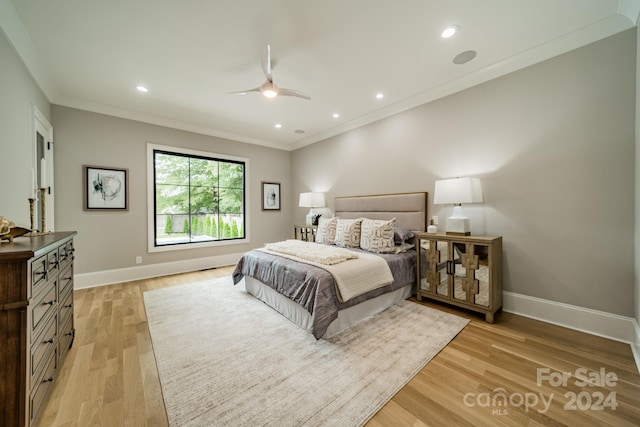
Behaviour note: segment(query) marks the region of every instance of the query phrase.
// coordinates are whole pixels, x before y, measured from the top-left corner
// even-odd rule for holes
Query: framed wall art
[[[262,182],[262,210],[274,210],[279,211],[281,208],[280,183],[266,182]]]
[[[84,210],[127,211],[129,206],[128,183],[128,169],[124,169],[85,165],[83,168],[83,192]]]

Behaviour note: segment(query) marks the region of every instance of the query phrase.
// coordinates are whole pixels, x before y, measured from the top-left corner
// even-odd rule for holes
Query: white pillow
[[[394,251],[395,242],[394,241],[394,230],[396,218],[389,220],[380,220],[362,219],[360,246],[363,250],[379,253],[389,253]]]
[[[337,218],[335,242],[337,246],[349,248],[360,248],[360,239],[362,218],[354,219],[343,219]]]
[[[331,245],[335,244],[337,218],[326,218],[320,217],[319,219],[318,226],[316,232],[316,237],[315,242],[318,243],[331,244]]]

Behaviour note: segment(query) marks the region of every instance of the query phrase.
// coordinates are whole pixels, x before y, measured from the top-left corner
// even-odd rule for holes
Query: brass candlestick
[[[46,195],[46,188],[40,188],[41,204],[41,216],[40,220],[41,224],[41,233],[45,233],[46,231],[46,201],[45,203]]]
[[[34,205],[35,199],[33,198],[29,198],[28,201],[29,201],[30,219],[30,228],[31,232],[34,232]]]

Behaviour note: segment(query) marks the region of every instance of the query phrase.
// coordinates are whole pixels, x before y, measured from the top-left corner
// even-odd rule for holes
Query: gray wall
[[[482,178],[485,204],[463,208],[471,218],[472,233],[504,236],[504,288],[508,291],[627,316],[634,316],[634,133],[636,28],[604,40],[436,101],[295,151],[292,157],[293,191],[327,191],[329,201],[335,196],[414,191],[429,191],[431,200],[435,180],[460,176],[473,176]],[[438,214],[442,225],[451,211],[451,206],[434,206],[430,203],[430,214]],[[293,219],[301,222],[306,211],[297,208]]]
[[[285,238],[292,234],[292,207],[290,181],[291,156],[289,152],[232,141],[59,106],[52,105],[51,110],[55,136],[56,230],[78,230],[76,241],[76,273],[95,272],[135,266],[135,256],[142,255],[144,264],[153,264],[234,253],[241,253],[269,242]],[[249,158],[250,222],[250,243],[207,248],[147,254],[147,169],[146,164],[147,142]],[[82,195],[82,165],[94,165],[129,169],[130,209],[126,212],[84,211]],[[281,182],[282,211],[261,211],[261,181]]]
[[[44,116],[50,121],[50,108],[48,100],[33,79],[22,61],[4,35],[0,30],[0,215],[5,217],[24,227],[30,227],[28,199],[30,195],[34,152],[33,148],[34,144],[32,135],[33,123],[33,106],[37,107]]]

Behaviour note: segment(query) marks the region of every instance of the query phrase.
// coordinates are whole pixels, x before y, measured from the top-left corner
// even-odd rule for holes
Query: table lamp
[[[309,212],[306,216],[306,225],[313,225],[313,218],[316,213],[313,208],[319,208],[325,206],[325,200],[324,193],[316,192],[306,192],[300,193],[299,200],[299,207],[306,207],[310,208]]]
[[[435,182],[434,199],[434,204],[454,204],[452,215],[446,219],[446,234],[455,235],[470,235],[470,222],[468,217],[464,216],[461,205],[468,203],[479,203],[483,202],[482,190],[479,178],[467,178],[442,179]]]

